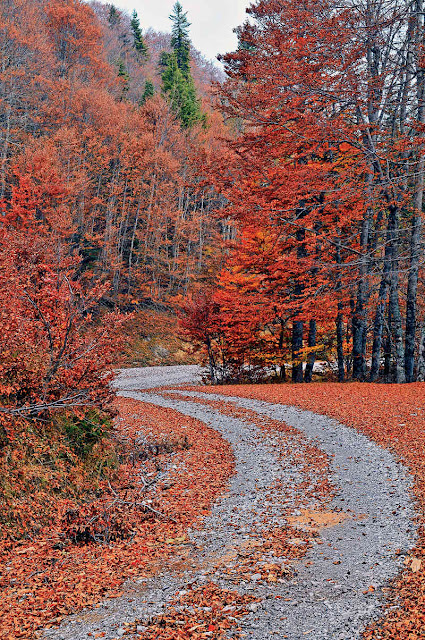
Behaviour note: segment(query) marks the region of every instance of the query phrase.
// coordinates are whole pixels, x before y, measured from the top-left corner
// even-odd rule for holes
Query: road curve
[[[243,578],[235,588],[241,593],[256,594],[262,602],[240,623],[247,639],[256,640],[277,636],[298,640],[310,637],[316,640],[356,640],[370,621],[382,613],[384,599],[382,590],[401,568],[404,556],[415,544],[414,510],[411,500],[411,479],[403,466],[387,451],[355,431],[329,418],[295,408],[253,400],[175,390],[187,397],[181,399],[143,391],[150,387],[165,386],[198,374],[192,369],[182,373],[167,367],[165,371],[129,370],[116,381],[121,395],[175,410],[198,419],[217,430],[231,443],[236,459],[236,473],[230,483],[229,491],[214,507],[199,529],[191,532],[194,566],[183,575],[164,570],[157,578],[143,584],[139,594],[133,590],[119,599],[104,602],[94,617],[91,611],[67,619],[60,628],[46,632],[44,637],[56,640],[82,640],[101,631],[107,640],[121,635],[124,623],[137,619],[142,621],[162,612],[174,595],[189,583],[216,582],[219,586],[229,588],[227,572],[233,570],[234,558],[229,560],[229,551],[244,548],[253,530],[260,531],[261,527],[285,527],[289,501],[293,500],[295,513],[301,500],[308,509],[320,508],[313,496],[308,503],[302,493],[305,489],[296,461],[304,440],[320,448],[329,458],[331,480],[335,488],[335,496],[328,508],[334,512],[349,515],[333,526],[323,529],[305,557],[297,563],[292,577],[270,584]],[[276,438],[260,432],[256,424],[224,415],[217,406],[202,405],[202,401],[218,400],[248,409],[258,415],[267,416],[295,428],[303,439],[287,438],[287,457],[278,456]],[[285,488],[283,494],[276,491],[276,481]]]

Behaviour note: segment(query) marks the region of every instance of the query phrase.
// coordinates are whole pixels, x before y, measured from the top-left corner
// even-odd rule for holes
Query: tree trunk
[[[293,321],[292,340],[292,358],[293,362],[292,369],[292,382],[297,383],[303,383],[303,366],[302,362],[296,363],[295,361],[299,358],[299,353],[303,347],[303,321]]]
[[[389,317],[388,321],[388,325],[386,328],[384,344],[384,382],[387,383],[390,381],[391,371],[392,354],[391,333],[391,322]]]
[[[395,367],[394,380],[397,383],[405,383],[403,332],[402,320],[399,301],[399,281],[397,267],[395,267],[392,272],[391,276],[390,295],[389,305],[392,322],[392,330],[394,346]]]
[[[423,184],[415,196],[415,207],[416,211],[413,215],[410,250],[410,262],[407,292],[405,334],[405,372],[406,382],[414,382],[414,367],[415,347],[416,329],[417,321],[416,317],[417,313],[417,298],[418,276],[421,246],[422,240],[422,204]],[[422,184],[423,182],[424,158],[420,159],[418,171],[422,174]]]
[[[341,291],[342,287],[341,282],[341,275],[339,271],[337,273],[337,283],[336,288],[338,299],[338,312],[336,322],[337,352],[338,374],[338,382],[344,382],[345,378],[345,374],[344,351],[343,347],[344,335],[343,308],[343,304],[341,300]],[[342,260],[341,260],[340,231],[339,231],[338,239],[336,243],[336,261],[339,270]]]
[[[208,335],[206,342],[207,349],[208,353],[209,364],[210,374],[211,384],[216,385],[217,384],[215,359],[213,353],[210,337]]]
[[[381,357],[382,340],[386,302],[390,283],[390,276],[393,253],[394,234],[396,225],[397,214],[394,206],[391,206],[389,212],[385,248],[383,269],[379,291],[377,304],[374,323],[372,357],[372,362],[370,374],[370,381],[373,382],[377,380],[379,376]]]
[[[421,332],[419,346],[417,380],[421,382],[425,382],[425,322],[422,323]]]
[[[304,381],[309,384],[312,380],[312,377],[316,356],[314,352],[308,355],[307,363],[304,376]],[[316,347],[317,325],[315,320],[311,319],[309,323],[308,346],[311,347]]]
[[[339,312],[337,316],[336,323],[337,349],[338,375],[338,382],[344,382],[345,378],[344,351],[343,347],[344,333],[344,329],[343,316],[341,312],[342,308],[342,303],[338,303]]]
[[[366,304],[367,294],[367,271],[368,267],[367,250],[368,247],[371,211],[369,210],[364,213],[361,230],[360,245],[363,251],[360,268],[360,278],[357,291],[356,303],[352,325],[353,335],[353,379],[360,381],[364,381],[366,377],[366,354],[365,350],[366,344],[367,320]]]
[[[284,345],[284,332],[286,324],[286,323],[281,317],[280,320],[280,325],[279,348],[279,352],[282,353]],[[280,378],[281,382],[286,382],[287,378],[286,372],[286,368],[284,363],[283,362],[280,366]]]
[[[419,144],[417,161],[414,198],[413,202],[414,210],[412,218],[410,249],[410,258],[406,307],[405,348],[405,374],[407,383],[414,381],[414,367],[415,345],[417,318],[417,295],[418,277],[422,237],[422,214],[424,183],[424,157],[422,144]],[[415,34],[416,79],[417,99],[417,120],[420,126],[425,124],[425,70],[423,66],[424,14],[423,0],[416,0],[415,7],[415,21],[416,25]],[[419,135],[423,135],[420,130]]]

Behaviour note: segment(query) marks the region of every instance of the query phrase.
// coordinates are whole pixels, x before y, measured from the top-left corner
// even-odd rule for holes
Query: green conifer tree
[[[120,23],[121,19],[121,14],[113,4],[112,4],[110,5],[109,6],[110,10],[109,11],[108,20],[110,27],[113,27]]]
[[[160,68],[162,72],[162,91],[169,99],[173,109],[180,119],[185,127],[190,127],[205,119],[201,112],[192,75],[190,69],[190,45],[189,30],[190,24],[180,3],[176,2],[173,9],[173,13],[170,17],[173,23],[171,43],[173,53],[162,53],[160,60]]]
[[[146,102],[146,101],[154,96],[155,92],[154,84],[150,80],[146,80],[143,94],[140,101],[140,105],[143,106]]]
[[[173,7],[173,12],[169,17],[173,24],[172,31],[171,45],[176,54],[178,67],[186,79],[190,74],[190,48],[189,27],[191,26],[187,18],[187,12],[184,12],[182,6],[178,0]]]
[[[148,54],[148,50],[142,34],[142,31],[140,27],[140,22],[136,11],[134,9],[132,16],[131,23],[130,23],[133,36],[133,45],[138,54],[140,54],[143,58],[147,58]]]
[[[176,54],[174,52],[170,54],[163,54],[161,57],[161,66],[163,67],[162,78],[162,90],[164,94],[168,96],[173,109],[176,113],[180,113],[182,104],[186,98],[186,85],[185,80],[178,66]]]
[[[126,67],[124,61],[120,59],[117,64],[118,70],[118,76],[122,82],[122,94],[121,99],[123,99],[128,92],[130,87],[130,77]]]

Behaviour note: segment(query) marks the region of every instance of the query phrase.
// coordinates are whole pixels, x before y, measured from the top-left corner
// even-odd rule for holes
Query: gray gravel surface
[[[237,563],[233,551],[243,549],[253,530],[261,531],[261,527],[286,527],[285,511],[293,502],[295,515],[300,503],[313,509],[318,506],[314,498],[306,502],[300,487],[302,472],[296,462],[299,443],[295,437],[287,439],[288,455],[279,459],[275,438],[264,434],[253,424],[223,415],[215,409],[193,402],[134,391],[139,374],[134,370],[121,377],[118,383],[124,396],[175,409],[183,414],[197,418],[218,431],[231,443],[236,459],[236,473],[231,480],[228,491],[196,530],[190,532],[192,565],[183,574],[166,567],[156,579],[127,583],[123,598],[106,601],[98,608],[66,619],[59,629],[46,631],[44,637],[56,640],[82,640],[102,631],[106,640],[124,635],[125,623],[138,619],[143,621],[163,611],[170,600],[189,583],[201,584],[212,580],[221,586],[256,595],[261,601],[241,623],[245,637],[252,640],[285,636],[293,640],[312,639],[352,640],[359,638],[365,625],[382,612],[383,596],[382,590],[401,568],[404,555],[415,543],[414,511],[410,497],[411,481],[403,466],[386,450],[369,441],[366,437],[328,418],[294,408],[251,400],[193,393],[194,397],[228,401],[293,426],[330,457],[331,478],[337,492],[329,508],[352,515],[339,524],[322,530],[320,536],[322,544],[314,544],[305,557],[294,565],[296,575],[273,584],[261,583],[255,575],[235,586],[228,581],[228,575],[216,567],[219,560],[226,563],[226,570],[231,572]],[[159,372],[152,372],[151,386],[158,386]],[[145,371],[138,388],[145,388],[148,376]],[[276,480],[281,480],[284,492],[276,492]],[[285,559],[269,557],[264,560],[284,563]]]
[[[124,369],[120,371],[113,385],[120,389],[131,390],[150,389],[163,386],[186,384],[201,384],[202,368],[196,365],[178,365],[176,366],[162,366]]]

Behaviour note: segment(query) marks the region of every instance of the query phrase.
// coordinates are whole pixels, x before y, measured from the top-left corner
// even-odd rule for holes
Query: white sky
[[[245,9],[251,4],[250,0],[180,0],[184,10],[188,12],[188,18],[191,23],[190,34],[193,45],[209,59],[214,59],[218,53],[225,53],[235,50],[237,42],[233,29],[243,23],[245,16]],[[175,0],[111,0],[116,7],[132,12],[135,8],[140,19],[142,29],[145,30],[150,27],[156,30],[169,32],[172,24],[168,18],[172,10]]]

